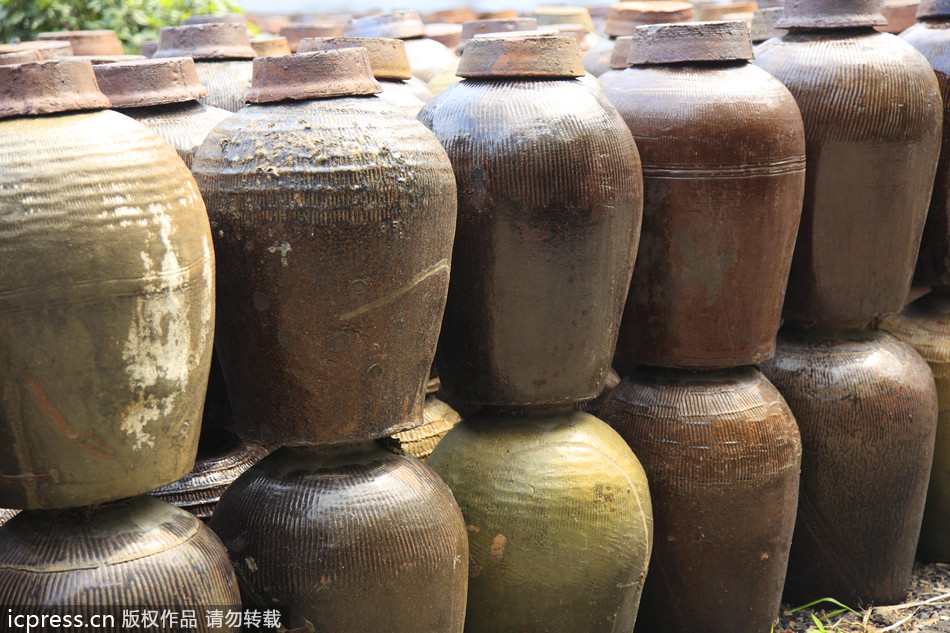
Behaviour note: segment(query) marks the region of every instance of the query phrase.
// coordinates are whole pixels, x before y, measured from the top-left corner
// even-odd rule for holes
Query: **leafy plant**
[[[144,40],[158,40],[158,31],[162,26],[179,26],[187,17],[197,14],[242,12],[238,0],[0,0],[0,41],[6,42],[14,39],[27,40],[35,39],[38,33],[49,31],[110,29],[116,31],[127,52],[138,53]]]

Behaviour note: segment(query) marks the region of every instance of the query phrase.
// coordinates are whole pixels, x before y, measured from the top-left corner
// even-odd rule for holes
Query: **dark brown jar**
[[[283,605],[281,623],[290,630],[311,622],[314,633],[361,632],[416,633],[420,631],[463,633],[468,571],[468,540],[465,523],[451,491],[431,469],[413,456],[392,453],[373,441],[330,447],[280,448],[246,472],[222,496],[209,525],[223,540],[239,576],[245,607],[265,608]]]
[[[925,57],[895,36],[876,32],[872,26],[882,23],[878,0],[800,0],[786,5],[785,17],[776,24],[790,32],[763,44],[754,63],[783,82],[798,102],[805,126],[807,163],[804,206],[784,306],[785,318],[806,321],[839,321],[864,320],[900,310],[910,287],[937,164],[943,107],[936,78]]]
[[[943,118],[943,130],[939,161],[916,266],[915,283],[950,289],[950,3],[945,0],[924,0],[918,11],[918,23],[905,31],[900,37],[922,53],[935,71],[944,105]]]
[[[210,626],[204,610],[240,610],[242,605],[235,574],[222,543],[209,528],[191,514],[147,495],[106,505],[62,510],[23,511],[0,528],[0,601],[5,607],[23,607],[52,614],[82,616],[88,627],[94,615],[113,615],[114,624],[95,628],[112,633],[131,630],[123,622],[123,610],[174,611],[177,617],[185,610],[195,611],[194,627],[163,629],[205,632],[237,632],[240,627]]]
[[[159,33],[159,46],[152,58],[189,57],[194,59],[199,80],[208,90],[210,94],[200,99],[201,103],[231,112],[235,112],[244,106],[245,98],[251,85],[252,61],[256,54],[250,44],[245,26],[232,23],[207,23],[162,28]]]
[[[640,247],[620,331],[617,353],[629,362],[668,367],[731,367],[763,362],[773,353],[800,215],[805,181],[805,142],[801,117],[793,97],[781,83],[750,63],[752,53],[748,30],[743,22],[711,22],[707,23],[645,26],[635,29],[628,58],[629,67],[604,90],[604,96],[617,108],[636,140],[643,167],[644,207]]]
[[[109,30],[80,30],[78,31],[67,31],[45,32],[37,34],[37,41],[53,40],[58,41],[66,41],[70,43],[74,55],[122,55],[124,51],[115,31]]]
[[[421,424],[425,387],[434,354],[447,289],[455,224],[456,192],[451,166],[440,143],[426,128],[374,95],[381,89],[372,76],[366,50],[353,48],[255,59],[255,81],[245,109],[216,126],[200,148],[192,167],[208,208],[219,262],[218,291],[220,326],[216,333],[216,346],[232,400],[238,432],[243,438],[266,446],[341,442],[387,436]]]
[[[445,90],[425,106],[418,117],[439,137],[451,158],[458,184],[459,216],[448,301],[440,338],[437,365],[444,389],[453,399],[467,403],[509,405],[556,404],[591,398],[600,393],[607,375],[639,235],[642,195],[639,158],[631,134],[614,108],[603,97],[575,80],[583,74],[578,47],[571,37],[521,34],[477,34],[465,47],[458,73],[466,79]]]
[[[442,44],[425,36],[424,24],[416,11],[401,10],[353,19],[345,24],[343,34],[348,37],[395,38],[403,39],[412,70],[412,74],[424,82],[428,82],[440,72],[456,63],[457,58],[454,52]]]
[[[626,440],[646,470],[654,513],[654,546],[638,622],[638,630],[677,633],[762,633],[778,617],[797,508],[802,447],[799,432],[791,411],[776,388],[753,366],[732,369],[697,371],[640,367],[611,392],[602,410],[603,417]]]
[[[831,596],[848,605],[885,605],[904,601],[909,586],[933,456],[937,415],[937,396],[930,367],[918,353],[886,332],[866,329],[835,329],[825,326],[818,330],[780,330],[775,358],[762,366],[762,370],[783,395],[799,424],[803,447],[799,505],[786,582],[785,600],[796,605]]]
[[[207,216],[196,183],[175,150],[147,127],[107,108],[110,102],[99,90],[89,61],[67,58],[0,67],[0,171],[5,179],[0,204],[0,363],[4,393],[0,421],[0,508],[55,508],[92,504],[137,495],[180,478],[193,467],[210,360],[214,322],[214,258]]]

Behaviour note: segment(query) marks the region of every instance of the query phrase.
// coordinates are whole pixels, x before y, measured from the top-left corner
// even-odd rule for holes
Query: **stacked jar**
[[[903,601],[909,584],[932,461],[937,414],[937,398],[931,369],[914,349],[873,325],[875,320],[901,310],[910,287],[938,160],[942,106],[937,80],[925,57],[900,38],[873,30],[883,21],[877,0],[802,0],[788,4],[776,27],[790,29],[786,35],[763,42],[755,63],[783,82],[795,97],[804,121],[807,152],[807,176],[804,206],[783,311],[785,321],[775,358],[762,368],[788,401],[800,427],[804,449],[799,509],[785,595],[795,603],[832,596],[848,604],[890,604]]]
[[[419,116],[446,147],[458,182],[459,213],[451,281],[436,363],[443,389],[451,400],[482,409],[452,428],[427,461],[449,485],[463,510],[470,540],[467,631],[609,632],[633,629],[651,546],[652,522],[648,489],[641,465],[622,439],[601,420],[573,408],[574,402],[598,396],[606,379],[638,241],[642,200],[639,159],[633,138],[613,106],[578,80],[584,74],[579,47],[572,37],[515,32],[476,35],[466,43],[459,67],[460,80],[426,104]]]
[[[219,322],[215,340],[241,438],[277,449],[243,474],[223,495],[209,523],[224,541],[241,580],[244,600],[264,607],[286,605],[284,623],[289,629],[313,623],[323,631],[462,631],[467,580],[468,541],[462,516],[447,486],[422,462],[390,447],[386,437],[421,424],[423,401],[447,290],[455,219],[455,183],[447,156],[431,132],[380,97],[365,48],[348,48],[256,59],[247,106],[215,127],[198,150],[193,169],[208,206],[218,263]]]

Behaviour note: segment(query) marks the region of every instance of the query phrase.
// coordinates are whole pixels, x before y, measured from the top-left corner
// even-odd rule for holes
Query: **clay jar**
[[[414,119],[423,106],[432,96],[426,87],[415,77],[416,85],[410,84],[412,77],[408,58],[406,54],[404,42],[398,39],[341,37],[337,38],[310,38],[300,41],[299,53],[344,48],[361,47],[367,49],[373,74],[381,88],[380,97]],[[420,84],[425,93],[424,98],[420,98],[419,93]]]
[[[187,166],[191,167],[195,153],[209,131],[232,113],[215,107],[205,105],[196,100],[208,95],[208,90],[201,85],[196,72],[194,61],[190,58],[171,58],[98,65],[95,69],[98,86],[109,99],[113,108],[142,123],[157,133],[174,147]]]
[[[616,38],[614,46],[611,53],[610,62],[610,70],[599,76],[598,80],[601,85],[602,89],[606,89],[610,84],[614,80],[621,75],[623,70],[629,66],[627,60],[632,42],[633,36],[621,36]]]
[[[900,310],[909,289],[931,193],[939,150],[942,107],[937,81],[925,57],[895,36],[876,32],[872,27],[883,22],[877,0],[804,0],[786,5],[785,17],[776,24],[790,33],[762,44],[754,63],[783,82],[796,98],[804,121],[808,157],[804,206],[784,307],[785,318],[807,321],[862,320]]]
[[[931,0],[921,3],[918,13],[919,22],[904,32],[900,37],[922,53],[930,63],[935,72],[944,104],[943,131],[939,161],[916,266],[915,283],[946,288],[950,287],[950,1]]]
[[[639,462],[620,436],[601,420],[569,408],[514,412],[485,410],[454,427],[441,441],[427,461],[451,489],[462,510],[468,530],[470,557],[466,631],[576,633],[617,633],[633,630],[652,544],[652,517],[647,479]]]
[[[85,56],[90,55],[98,56],[107,55],[122,55],[124,51],[115,31],[109,30],[81,30],[79,31],[67,31],[45,32],[37,34],[37,41],[55,40],[69,42],[72,49],[72,54]]]
[[[234,409],[239,435],[265,445],[298,445],[387,436],[421,423],[425,385],[434,354],[447,289],[455,224],[456,192],[451,166],[439,142],[427,129],[380,98],[365,49],[344,49],[255,59],[255,81],[245,109],[216,126],[199,149],[193,169],[209,210],[220,268],[218,281],[221,321],[215,340]]]
[[[203,609],[240,610],[242,605],[235,574],[222,544],[209,528],[187,512],[148,496],[97,507],[50,511],[24,511],[8,521],[0,532],[0,600],[8,607],[42,607],[42,612],[83,617],[87,624],[93,615],[111,614],[115,619],[115,631],[119,631],[124,609],[157,610],[159,614],[178,605],[177,614],[186,609],[195,611],[195,626],[184,629],[196,631],[238,631],[239,627],[209,625]]]
[[[458,183],[459,217],[449,297],[439,345],[437,364],[444,389],[454,401],[507,405],[555,404],[598,396],[606,378],[639,235],[642,201],[639,155],[629,131],[612,105],[575,79],[584,73],[575,41],[567,36],[516,34],[476,35],[465,47],[458,73],[466,79],[445,90],[424,107],[418,118],[435,132],[450,156]]]
[[[200,99],[201,103],[231,112],[235,112],[242,107],[251,84],[252,64],[255,53],[249,42],[246,26],[232,23],[207,23],[162,28],[159,33],[159,46],[152,58],[189,57],[194,59],[198,77],[202,85],[208,89],[209,95]]]
[[[428,82],[440,72],[456,63],[457,59],[454,52],[442,44],[426,37],[423,22],[416,11],[403,10],[353,19],[345,24],[343,35],[349,37],[396,38],[404,40],[406,52],[409,59],[413,75],[424,82]]]
[[[767,631],[779,612],[797,506],[802,447],[798,429],[789,407],[774,386],[754,366],[698,373],[688,370],[641,368],[626,378],[608,397],[602,411],[605,420],[619,432],[640,459],[649,481],[654,513],[655,543],[638,622],[638,630],[679,632],[696,631],[732,633]]]
[[[909,585],[933,456],[937,415],[937,396],[930,367],[918,353],[886,332],[863,329],[781,330],[775,357],[761,369],[783,395],[799,424],[803,447],[799,505],[787,576],[785,600],[795,605],[830,596],[848,605],[891,604],[903,601]]]
[[[109,100],[98,90],[91,63],[69,58],[0,67],[0,169],[7,183],[0,199],[0,278],[0,363],[4,393],[0,432],[7,440],[0,448],[0,508],[54,508],[92,504],[143,493],[182,477],[193,465],[210,359],[214,321],[214,260],[208,220],[195,181],[175,151],[155,133],[124,115],[108,110]]]
[[[241,581],[245,606],[271,607],[282,604],[282,624],[291,629],[328,633],[340,631],[410,633],[421,631],[463,633],[468,570],[468,547],[465,523],[449,489],[428,466],[408,455],[391,453],[375,442],[360,442],[340,447],[282,448],[265,458],[232,484],[220,501],[209,524],[225,543]],[[303,629],[307,621],[315,628]]]
[[[634,33],[626,70],[612,82],[603,95],[615,105],[637,141],[643,165],[644,209],[640,248],[621,327],[618,353],[629,361],[668,367],[729,367],[761,362],[772,356],[780,319],[784,292],[799,223],[805,179],[805,146],[802,122],[795,100],[782,84],[749,62],[752,56],[748,28],[741,22],[639,26]]]
[[[939,412],[933,462],[916,558],[929,562],[950,562],[950,536],[946,529],[950,516],[950,296],[941,292],[934,292],[923,297],[906,306],[902,312],[885,318],[882,327],[913,347],[927,362],[933,373],[936,386]]]

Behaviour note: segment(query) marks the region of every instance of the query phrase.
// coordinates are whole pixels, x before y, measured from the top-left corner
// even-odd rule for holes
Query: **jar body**
[[[138,121],[158,134],[172,146],[190,169],[196,152],[210,130],[232,113],[225,110],[193,101],[180,103],[122,110],[122,113]]]
[[[194,62],[199,81],[208,89],[210,94],[206,97],[199,99],[201,103],[235,113],[245,105],[245,98],[251,86],[253,59],[215,60],[209,60],[199,59]]]

